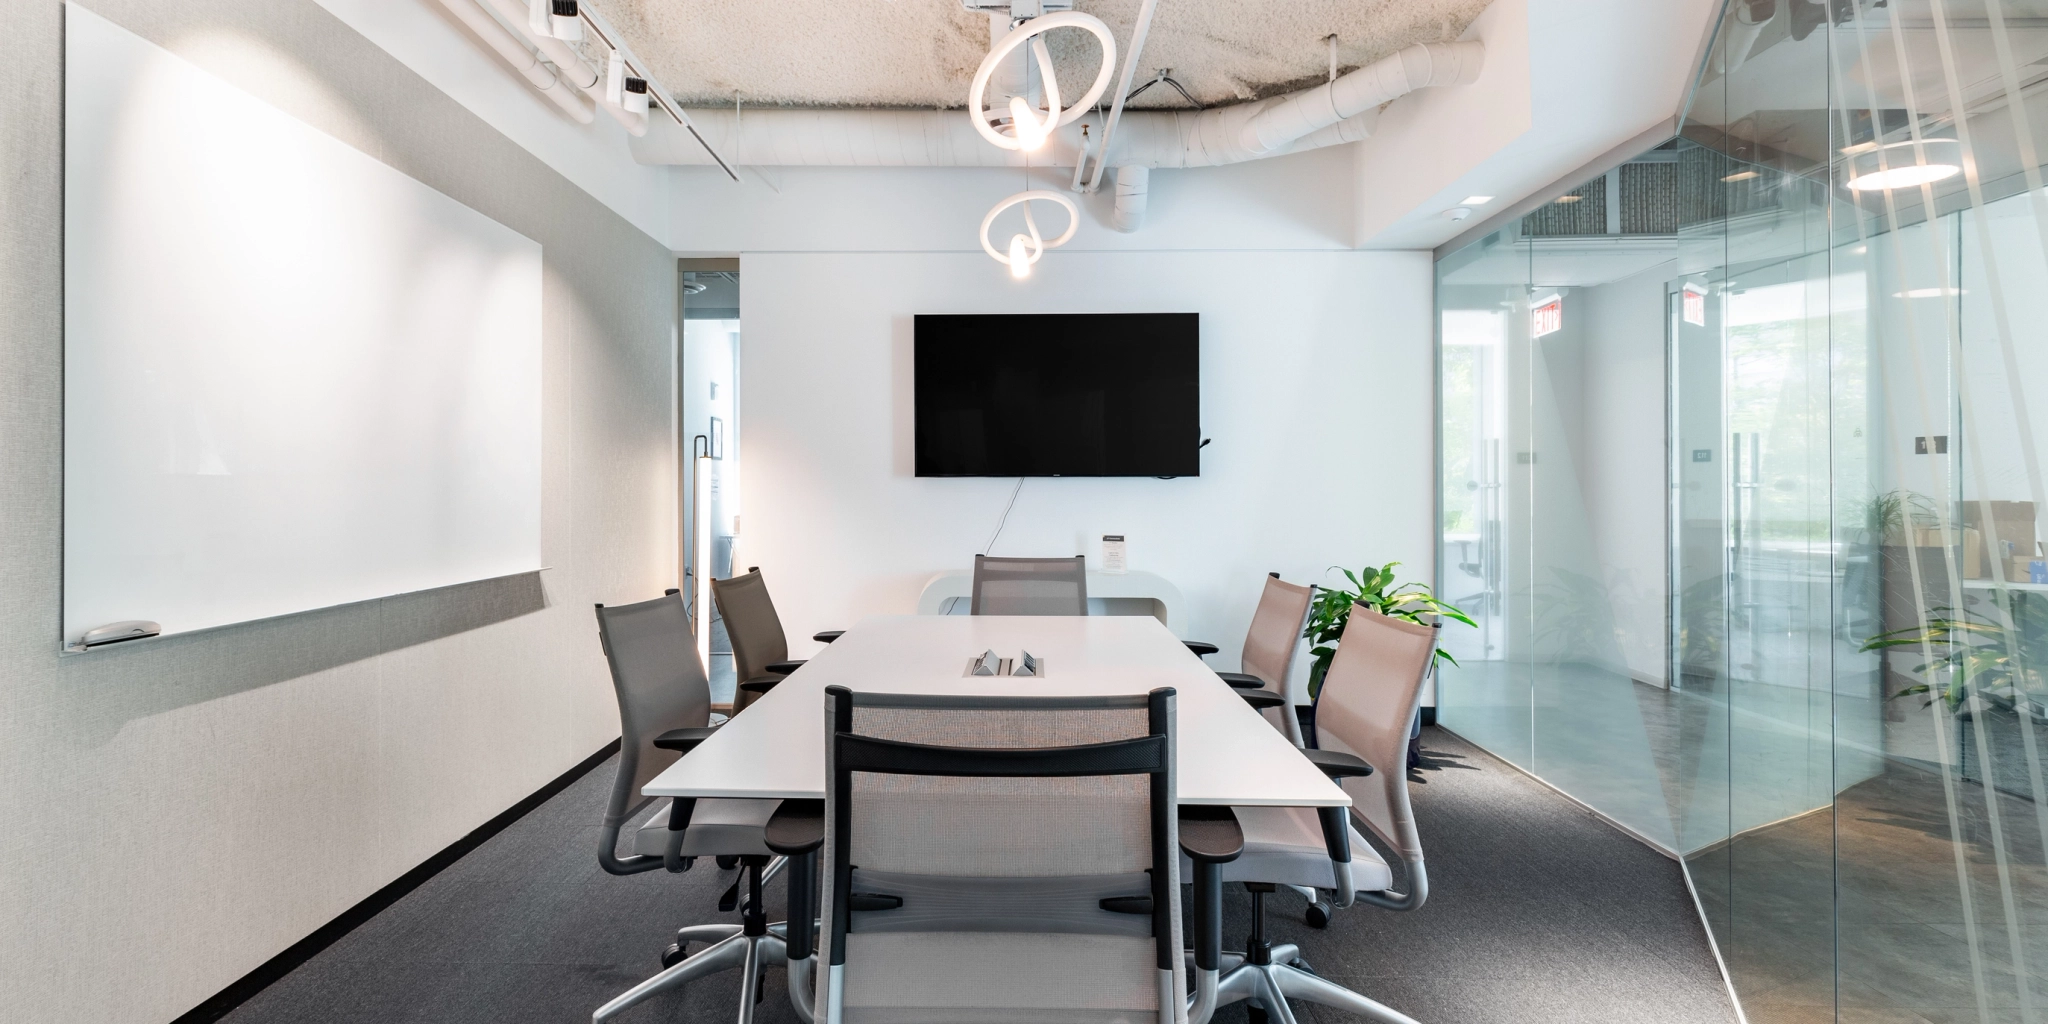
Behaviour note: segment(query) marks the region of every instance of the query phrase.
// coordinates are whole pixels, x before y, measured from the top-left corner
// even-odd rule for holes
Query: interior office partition
[[[1682,862],[1748,1021],[2036,1021],[2048,1015],[2048,575],[2039,516],[2048,503],[2048,315],[2048,193],[2042,188],[2048,113],[2048,4],[1736,0],[1725,13],[1678,136],[1590,180],[1562,185],[1544,206],[1439,260],[1441,590],[1482,625],[1446,634],[1462,664],[1441,677],[1439,721],[1590,806]]]

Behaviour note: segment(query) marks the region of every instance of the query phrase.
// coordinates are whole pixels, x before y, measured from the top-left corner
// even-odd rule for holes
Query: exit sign
[[[1682,291],[1682,316],[1686,323],[1698,326],[1706,326],[1706,293],[1696,285],[1687,282]]]
[[[1538,338],[1562,330],[1562,297],[1554,295],[1532,307],[1532,338]]]

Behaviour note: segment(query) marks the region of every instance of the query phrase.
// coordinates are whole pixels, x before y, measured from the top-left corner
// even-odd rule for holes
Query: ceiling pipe
[[[539,91],[578,123],[589,124],[594,120],[592,105],[584,96],[561,80],[559,76],[531,50],[472,0],[440,0],[441,4],[478,38],[513,67]]]
[[[1127,164],[1118,166],[1114,182],[1114,202],[1110,226],[1121,232],[1130,233],[1142,226],[1146,213],[1149,188],[1149,168],[1140,165]]]
[[[1177,168],[1225,165],[1363,140],[1375,130],[1380,105],[1418,87],[1467,83],[1476,77],[1484,54],[1480,43],[1423,44],[1303,93],[1200,111],[1126,110],[1117,138],[1103,153],[1108,165]],[[759,166],[880,167],[1025,167],[1026,154],[987,145],[957,110],[762,109],[749,111],[742,125],[731,110],[697,109],[688,112],[705,137],[738,164]],[[631,143],[636,160],[650,164],[708,165],[714,160],[688,135],[661,126]],[[1081,156],[1081,126],[1073,123],[1056,130],[1028,160],[1033,167],[1074,167]],[[1330,118],[1348,108],[1351,116]]]
[[[527,23],[525,7],[517,0],[473,0],[477,3],[487,4],[505,21],[511,24],[534,45],[557,69],[557,73],[571,85],[583,92],[637,138],[647,134],[650,121],[644,113],[629,112],[619,105],[608,102],[604,95],[604,76],[573,48],[551,35],[535,33]]]
[[[1110,112],[1102,133],[1100,146],[1093,173],[1085,189],[1091,193],[1098,190],[1111,143],[1130,91],[1135,71],[1158,0],[1144,0],[1134,23],[1133,32]],[[1080,156],[1080,160],[1086,161],[1085,150]]]

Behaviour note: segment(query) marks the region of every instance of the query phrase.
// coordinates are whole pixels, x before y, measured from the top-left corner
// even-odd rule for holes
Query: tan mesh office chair
[[[1261,691],[1279,696],[1278,707],[1270,701],[1253,701],[1255,707],[1298,747],[1306,745],[1300,718],[1287,703],[1287,682],[1313,598],[1313,588],[1282,582],[1278,573],[1269,573],[1241,652],[1241,671],[1216,673],[1233,687],[1248,693]],[[1195,654],[1203,656],[1217,652],[1216,645],[1202,641],[1184,641]]]
[[[970,612],[974,615],[1088,615],[1085,561],[1081,555],[1068,558],[1026,558],[977,555],[974,568]]]
[[[697,856],[718,857],[721,867],[742,866],[742,876],[721,902],[721,910],[741,909],[741,923],[685,926],[660,958],[665,970],[598,1010],[593,1020],[603,1020],[663,989],[727,969],[752,968],[759,962],[782,962],[783,940],[769,932],[759,888],[784,863],[765,846],[765,826],[781,801],[733,799],[675,799],[634,832],[632,856],[619,857],[617,849],[620,828],[656,799],[639,795],[649,781],[717,731],[709,723],[710,692],[678,590],[668,590],[664,597],[625,606],[596,605],[600,639],[611,669],[621,720],[621,753],[601,832],[600,864],[609,874],[633,874],[664,867],[673,872],[687,870]],[[751,1015],[753,982],[749,981],[741,1021]],[[689,942],[711,942],[711,947],[686,958]],[[752,899],[740,906],[740,882],[750,884]]]
[[[737,713],[803,664],[804,660],[789,660],[787,638],[759,568],[751,566],[745,575],[709,581],[712,596],[724,624],[732,649],[737,683],[732,710]],[[812,639],[828,644],[843,634],[843,630],[817,633]]]
[[[798,1010],[824,1024],[927,1024],[937,1021],[1205,1024],[1214,1005],[1220,938],[1220,878],[1213,868],[1235,856],[1239,838],[1224,808],[1178,818],[1173,779],[1173,690],[1104,697],[984,697],[857,693],[833,686],[827,690],[827,796],[823,806],[783,814],[769,828],[777,848],[791,856],[790,950],[793,987],[814,976],[816,991]],[[1196,994],[1191,1000],[1183,951],[1177,840],[1196,865]],[[812,940],[801,932],[822,908],[824,972],[795,969]],[[812,858],[822,861],[820,898],[794,884]]]
[[[1232,807],[1243,834],[1243,856],[1222,868],[1224,879],[1244,882],[1253,895],[1252,931],[1243,954],[1225,954],[1220,1000],[1251,999],[1260,1011],[1288,1022],[1285,997],[1341,1008],[1387,1024],[1415,1024],[1409,1017],[1291,965],[1300,952],[1291,944],[1271,944],[1264,937],[1265,896],[1281,886],[1306,890],[1314,901],[1310,924],[1326,921],[1332,905],[1312,891],[1330,889],[1339,908],[1360,902],[1402,912],[1420,907],[1428,896],[1423,852],[1409,799],[1406,766],[1409,727],[1419,703],[1421,685],[1436,648],[1437,628],[1390,618],[1355,605],[1324,681],[1317,707],[1319,749],[1301,752],[1342,785],[1353,801],[1351,816],[1339,809]],[[1394,893],[1394,871],[1347,819],[1355,817],[1404,860],[1407,893]]]

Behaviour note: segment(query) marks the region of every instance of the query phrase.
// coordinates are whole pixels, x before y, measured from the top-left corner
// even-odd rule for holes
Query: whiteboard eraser
[[[90,649],[115,643],[161,635],[161,626],[158,622],[143,620],[129,620],[106,625],[85,632],[76,646],[81,649]]]

